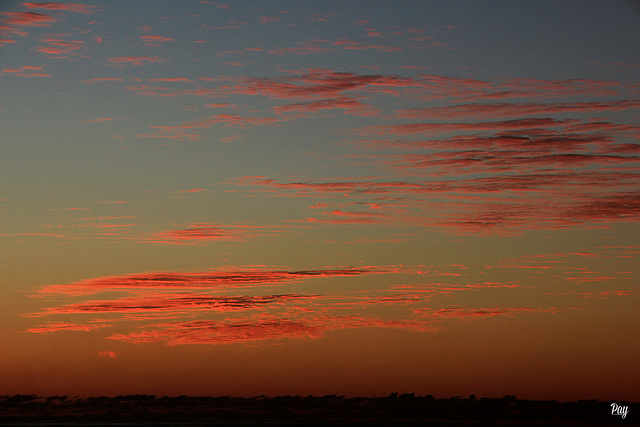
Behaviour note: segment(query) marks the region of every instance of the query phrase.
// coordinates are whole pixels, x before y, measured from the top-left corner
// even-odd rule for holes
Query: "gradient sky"
[[[0,2],[0,213],[1,280],[0,299],[0,394],[33,393],[49,395],[184,394],[245,396],[295,394],[385,395],[395,391],[446,397],[455,395],[570,400],[587,398],[640,400],[639,228],[640,204],[640,5],[631,1],[315,1],[139,1]]]

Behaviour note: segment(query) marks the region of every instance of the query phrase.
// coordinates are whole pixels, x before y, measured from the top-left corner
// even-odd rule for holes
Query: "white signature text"
[[[628,412],[628,406],[623,406],[616,403],[611,403],[611,415],[619,415],[624,419],[626,416]]]

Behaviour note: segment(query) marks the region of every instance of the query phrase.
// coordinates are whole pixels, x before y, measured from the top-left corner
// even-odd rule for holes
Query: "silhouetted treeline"
[[[527,423],[531,425],[611,425],[620,424],[631,425],[637,422],[640,403],[615,402],[629,408],[625,417],[611,414],[611,402],[588,400],[569,402],[522,400],[510,395],[499,398],[454,397],[448,398],[392,393],[385,397],[360,397],[348,398],[336,395],[318,396],[283,396],[273,397],[261,396],[249,398],[224,396],[218,397],[131,395],[83,398],[63,396],[40,397],[35,395],[0,396],[0,424],[29,422],[70,423],[168,423],[220,425],[259,425],[264,422],[273,425],[301,425],[310,426],[333,425],[417,425],[428,420],[432,425],[467,426]]]

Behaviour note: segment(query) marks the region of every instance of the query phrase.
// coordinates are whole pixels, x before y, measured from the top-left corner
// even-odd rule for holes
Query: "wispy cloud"
[[[4,17],[5,23],[11,26],[26,27],[33,27],[48,26],[56,22],[56,19],[49,15],[33,12],[0,12],[0,15]]]
[[[280,182],[262,177],[249,177],[239,180],[237,184],[271,188],[284,195],[290,194],[310,197],[331,196],[358,198],[364,200],[387,195],[403,195],[414,220],[422,221],[423,226],[452,229],[461,232],[487,232],[491,230],[522,230],[548,227],[552,228],[576,226],[580,224],[631,221],[638,219],[638,206],[632,190],[640,179],[640,175],[630,170],[581,170],[595,164],[630,164],[636,157],[619,156],[543,154],[535,151],[527,158],[525,151],[500,158],[501,152],[487,148],[487,153],[466,151],[448,154],[448,158],[435,155],[407,156],[403,161],[406,168],[411,160],[414,167],[436,168],[431,181],[393,181]],[[490,171],[496,175],[483,178],[442,177],[447,167],[450,173],[480,173]],[[381,221],[370,219],[360,218],[370,223],[407,224],[407,214]],[[574,171],[556,172],[546,168],[554,164],[561,168],[581,168]],[[594,194],[594,190],[599,188],[610,193],[606,195]],[[550,209],[541,210],[537,206],[543,201]],[[526,169],[544,168],[544,170],[525,173]]]
[[[17,68],[3,68],[0,72],[2,75],[6,75],[10,76],[31,78],[52,77],[50,74],[43,72],[43,66],[22,66]]]
[[[114,120],[114,118],[99,117],[99,118],[87,120],[80,121],[79,123],[96,123],[109,122]]]
[[[35,333],[74,330],[89,331],[118,322],[126,322],[128,331],[111,334],[106,338],[136,344],[158,342],[166,345],[256,343],[286,339],[318,339],[335,330],[361,328],[384,328],[403,329],[414,332],[437,332],[451,322],[498,317],[551,314],[562,310],[551,307],[502,306],[498,307],[450,306],[451,296],[461,292],[509,292],[522,287],[521,283],[493,281],[464,281],[469,267],[462,265],[451,265],[438,269],[428,266],[413,268],[399,266],[295,271],[266,269],[262,268],[215,270],[208,272],[156,272],[132,275],[103,277],[62,285],[45,286],[37,294],[51,299],[61,295],[70,298],[108,291],[117,291],[117,298],[92,299],[50,307],[27,316],[35,318],[46,316],[109,316],[108,321],[99,317],[84,325],[54,322],[28,330]],[[404,283],[378,289],[345,288],[338,290],[329,287],[323,292],[316,286],[313,293],[299,293],[307,281],[316,278],[351,280],[346,278],[386,273],[393,276],[393,281]],[[628,295],[627,291],[621,290],[600,297]],[[167,323],[152,323],[161,319],[174,319]],[[286,292],[273,293],[273,285]],[[439,282],[424,281],[435,276]],[[120,292],[130,293],[122,298]]]
[[[487,308],[475,309],[453,308],[445,308],[437,310],[415,310],[425,317],[432,318],[463,318],[468,319],[499,316],[508,316],[519,313],[526,313],[555,312],[558,310],[548,309],[514,308]]]
[[[572,112],[587,112],[616,111],[628,109],[640,108],[640,101],[628,100],[621,101],[595,102],[557,103],[479,103],[465,104],[441,107],[419,108],[398,111],[396,115],[400,118],[425,119],[455,119],[466,117],[486,119],[486,118],[543,115]]]
[[[27,329],[26,332],[37,333],[51,333],[65,331],[78,331],[87,332],[102,328],[108,327],[112,326],[107,324],[102,323],[84,324],[76,324],[64,322],[49,322],[41,326],[36,327]]]
[[[143,35],[145,36],[140,36],[140,38],[147,46],[154,47],[158,47],[163,44],[167,42],[169,42],[176,41],[172,38],[158,35]]]
[[[204,294],[186,293],[188,294],[175,294],[151,296],[128,297],[112,300],[85,301],[77,304],[71,304],[46,309],[41,313],[36,313],[31,316],[39,316],[56,314],[99,313],[124,313],[205,311],[209,313],[245,310],[271,305],[285,304],[286,302],[315,297],[310,295],[279,295],[257,296],[212,296]]]
[[[231,240],[239,240],[247,235],[241,231],[208,225],[196,225],[188,228],[168,230],[156,233],[152,236],[141,240],[141,242],[172,244],[193,244],[206,241]]]
[[[45,286],[36,293],[40,295],[85,295],[108,291],[134,290],[145,289],[185,290],[192,289],[218,289],[272,285],[307,279],[330,277],[356,276],[369,274],[384,273],[385,269],[338,269],[295,271],[251,269],[226,269],[201,272],[153,272],[129,275],[100,277],[67,284]]]
[[[96,78],[83,81],[81,82],[87,84],[92,84],[102,82],[120,82],[125,81],[124,79],[116,77],[107,77],[103,78]]]
[[[274,110],[276,113],[297,112],[311,114],[315,114],[321,110],[340,109],[345,111],[345,113],[362,116],[375,116],[380,114],[379,110],[373,106],[364,104],[357,98],[344,96],[337,98],[320,100],[301,103],[291,104],[275,107]]]
[[[151,57],[147,56],[126,56],[122,57],[109,57],[107,60],[108,63],[119,65],[128,65],[139,66],[147,64],[154,63],[164,62],[165,59],[155,56]]]
[[[84,14],[93,14],[96,10],[96,6],[76,3],[48,2],[37,3],[31,2],[26,2],[22,5],[30,9],[42,9],[56,11],[67,11]]]
[[[316,338],[322,335],[321,329],[303,323],[286,320],[276,320],[261,322],[231,322],[227,323],[203,320],[183,323],[179,322],[156,325],[156,329],[126,334],[113,334],[107,338],[137,344],[155,342],[165,342],[169,345],[200,344],[222,344],[243,343],[273,339],[292,338]]]

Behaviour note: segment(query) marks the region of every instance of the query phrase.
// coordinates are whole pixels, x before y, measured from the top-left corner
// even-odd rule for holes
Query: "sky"
[[[632,1],[515,2],[511,1],[118,1],[0,2],[0,252],[0,394],[81,395],[308,395],[385,396],[392,392],[425,394],[569,400],[587,399],[640,401],[640,259],[640,4]]]

